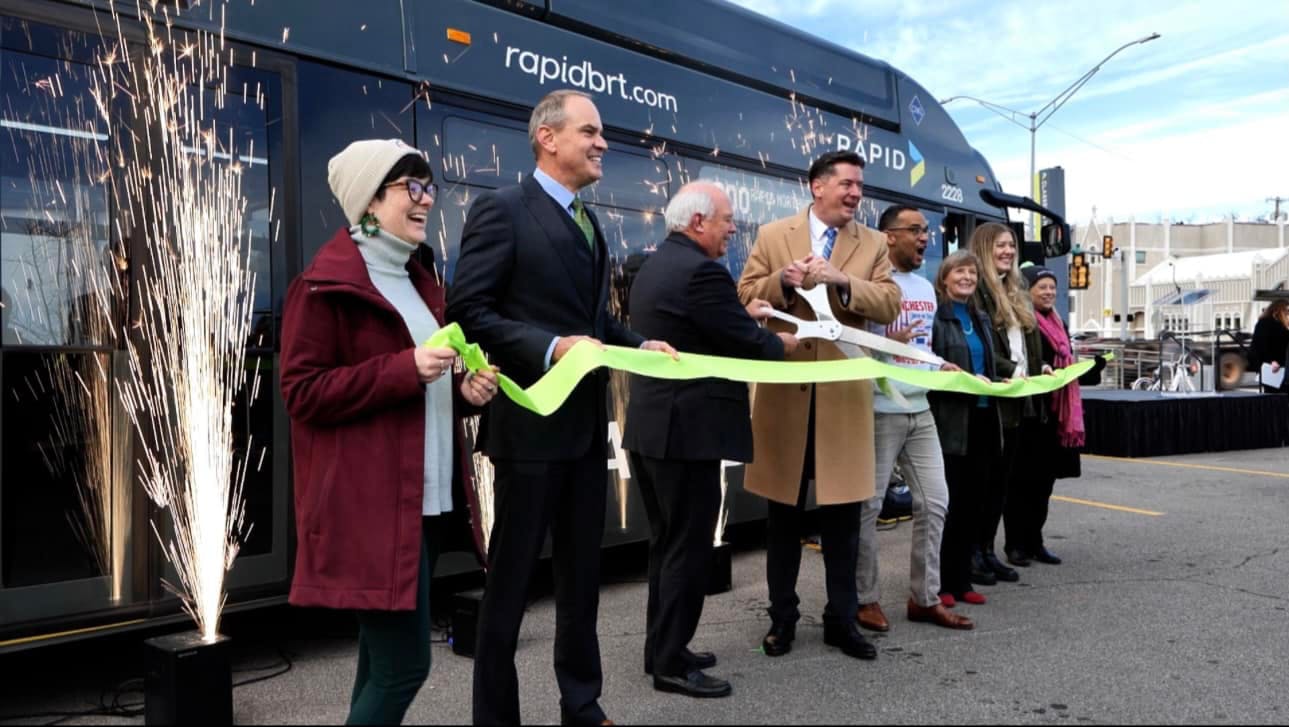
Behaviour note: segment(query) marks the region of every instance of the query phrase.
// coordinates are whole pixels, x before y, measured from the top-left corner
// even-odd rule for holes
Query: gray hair
[[[534,153],[535,158],[539,155],[540,147],[537,137],[537,133],[540,127],[546,126],[558,131],[562,128],[566,121],[565,102],[570,97],[580,97],[592,100],[590,95],[583,92],[571,89],[559,89],[544,96],[534,109],[530,117],[528,132],[529,141]]]
[[[712,192],[720,189],[710,183],[698,182],[684,185],[669,201],[664,214],[667,229],[669,233],[687,230],[695,214],[701,215],[705,218],[711,218],[715,213],[716,204]]]

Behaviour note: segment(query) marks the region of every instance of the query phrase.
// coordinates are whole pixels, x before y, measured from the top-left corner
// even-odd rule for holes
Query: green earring
[[[362,233],[368,237],[372,237],[378,234],[380,227],[379,221],[372,213],[368,212],[363,215],[359,223]]]

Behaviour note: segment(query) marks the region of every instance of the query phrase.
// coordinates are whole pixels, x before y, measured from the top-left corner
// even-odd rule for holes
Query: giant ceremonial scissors
[[[770,309],[770,316],[796,326],[796,339],[814,338],[833,342],[849,359],[870,355],[867,351],[877,351],[923,362],[939,367],[945,363],[943,359],[930,352],[879,335],[842,325],[832,313],[826,288],[823,284],[810,289],[796,288],[795,293],[807,302],[815,314],[816,320],[808,321],[775,309]]]

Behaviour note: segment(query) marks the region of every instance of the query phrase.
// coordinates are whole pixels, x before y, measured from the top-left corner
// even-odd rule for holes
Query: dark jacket
[[[1255,327],[1250,349],[1250,365],[1260,370],[1261,365],[1276,362],[1284,366],[1289,362],[1289,330],[1278,320],[1270,316],[1259,319]],[[1278,389],[1266,387],[1266,391],[1277,391],[1289,394],[1289,377]]]
[[[555,336],[591,335],[607,344],[637,347],[645,340],[625,327],[608,311],[610,276],[606,245],[595,216],[587,209],[595,229],[594,251],[571,217],[528,175],[521,184],[481,194],[468,211],[447,310],[448,319],[459,323],[469,341],[479,344],[501,371],[526,388],[544,375],[545,356]],[[483,414],[477,448],[494,459],[551,461],[570,460],[604,450],[607,440],[606,370],[598,370],[585,377],[558,411],[544,418],[501,396],[494,398]]]
[[[1043,435],[1037,439],[1035,445],[1039,452],[1031,461],[1036,462],[1034,466],[1046,469],[1046,475],[1054,479],[1076,478],[1081,476],[1080,450],[1061,447],[1059,433],[1059,421],[1052,409],[1052,397],[1050,393],[1033,396],[1036,403],[1046,415],[1046,419],[1040,424]],[[1093,386],[1101,384],[1101,374],[1106,364],[1105,358],[1098,355],[1094,367],[1080,377],[1077,384],[1071,382],[1070,386]],[[1041,354],[1041,362],[1055,368],[1055,349],[1040,332]],[[1068,325],[1062,320],[1063,327],[1068,338]]]
[[[350,609],[407,610],[415,609],[421,549],[424,478],[425,396],[413,358],[414,343],[400,314],[373,286],[358,248],[346,230],[340,230],[289,288],[284,310],[281,362],[281,388],[291,425],[297,543],[295,566],[289,599],[295,605]],[[459,419],[454,426],[457,454],[454,460],[453,495],[457,524],[474,494],[467,481],[469,468],[462,465],[467,455]],[[438,321],[443,321],[443,291],[435,278],[416,262],[408,262],[410,279]],[[469,413],[454,384],[454,406],[461,414]]]
[[[989,288],[983,284],[978,285],[975,300],[977,305],[991,320],[990,330],[994,349],[995,370],[1001,379],[1010,379],[1022,375],[1016,372],[1006,326],[999,327],[992,324],[993,316],[996,306]],[[1021,424],[1023,419],[1042,417],[1044,413],[1031,397],[1012,397],[996,399],[1004,429],[1013,429]],[[1027,363],[1026,376],[1037,376],[1042,373],[1041,346],[1041,336],[1036,325],[1031,331],[1022,330]],[[1023,277],[1021,277],[1022,286],[1028,288]]]
[[[630,320],[635,330],[647,338],[665,339],[680,352],[739,358],[782,360],[785,351],[781,340],[772,332],[757,325],[740,302],[734,281],[726,267],[711,259],[684,233],[672,233],[645,262],[632,283],[629,306]],[[656,459],[752,461],[753,445],[747,384],[714,378],[680,381],[632,375],[623,448]]]
[[[963,327],[955,315],[952,301],[942,299],[938,305],[933,327],[933,351],[947,361],[960,367],[965,371],[983,375],[991,380],[1000,380],[996,373],[989,318],[975,304],[970,305],[976,331],[980,336],[985,348],[985,372],[974,372],[969,348]],[[971,413],[978,403],[978,395],[930,391],[928,396],[944,454],[966,456],[968,445],[968,425]],[[1002,436],[1001,423],[995,401],[991,397],[988,409],[998,423],[998,441],[1001,449]]]

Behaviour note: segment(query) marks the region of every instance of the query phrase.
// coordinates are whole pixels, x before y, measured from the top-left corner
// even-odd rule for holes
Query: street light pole
[[[1041,108],[1034,112],[1026,113],[967,95],[952,96],[939,101],[942,106],[959,99],[971,100],[1030,132],[1031,140],[1030,171],[1028,185],[1030,193],[1033,194],[1033,186],[1036,173],[1036,131],[1044,124],[1113,57],[1127,48],[1139,44],[1143,44],[1161,37],[1159,33],[1154,33],[1122,45],[1113,51]],[[1018,118],[1028,118],[1028,124],[1022,123]],[[1031,229],[1031,234],[1037,232]]]

